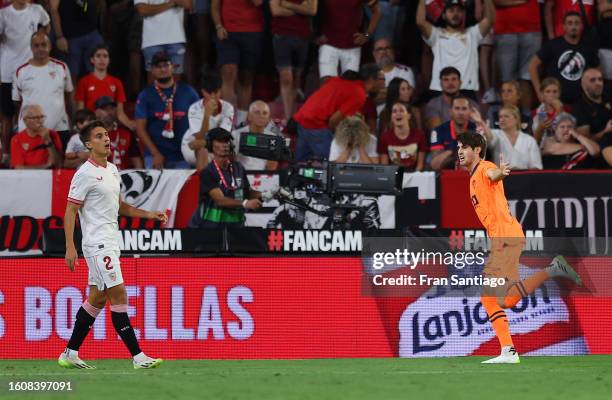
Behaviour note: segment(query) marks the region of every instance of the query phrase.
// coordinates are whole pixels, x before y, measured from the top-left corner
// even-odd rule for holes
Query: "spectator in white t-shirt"
[[[370,133],[367,125],[360,117],[354,116],[346,118],[337,126],[334,137],[330,147],[329,162],[344,163],[379,164],[379,159],[377,148],[377,138]]]
[[[184,10],[190,11],[194,2],[190,0],[134,0],[135,7],[137,11],[143,18],[142,41],[142,51],[145,61],[145,67],[148,73],[148,82],[150,83],[154,80],[151,72],[153,55],[159,52],[165,52],[169,56],[174,67],[175,78],[183,73],[186,37],[184,27]]]
[[[275,136],[278,134],[269,129],[270,121],[270,109],[267,103],[260,100],[256,100],[250,105],[247,119],[248,125],[245,126],[232,132],[233,140],[236,147],[237,159],[243,165],[246,170],[266,170],[273,171],[277,169],[278,165],[278,161],[270,161],[263,159],[243,155],[240,151],[240,138],[241,134],[255,133]]]
[[[42,6],[38,4],[32,4],[26,0],[13,0],[12,4],[0,9],[0,36],[2,40],[0,44],[0,76],[1,80],[0,95],[0,100],[2,115],[2,121],[1,148],[8,152],[9,137],[14,123],[15,108],[12,99],[12,85],[13,77],[17,68],[27,62],[32,56],[30,45],[30,37],[41,28],[48,33],[50,20],[49,16]]]
[[[221,77],[215,72],[206,72],[202,75],[201,82],[201,91],[203,98],[195,102],[188,109],[189,129],[183,136],[181,146],[181,151],[185,160],[199,170],[203,169],[209,163],[209,156],[206,147],[205,137],[209,130],[219,127],[231,132],[234,124],[234,107],[228,102],[221,99],[222,83]]]
[[[542,161],[539,146],[533,136],[527,134],[521,131],[521,115],[518,107],[511,105],[504,105],[499,112],[499,125],[500,129],[495,129],[491,130],[484,121],[476,108],[473,108],[470,116],[477,126],[477,130],[482,131],[487,139],[487,147],[492,150],[493,154],[492,162],[499,165],[501,155],[513,170],[538,169],[542,169]]]
[[[42,108],[45,115],[47,128],[57,131],[62,139],[63,149],[65,147],[70,135],[70,128],[69,115],[74,109],[73,86],[69,70],[66,64],[49,56],[51,48],[51,42],[45,32],[39,31],[31,37],[31,48],[33,56],[28,62],[17,69],[14,77],[12,91],[12,98],[16,103],[16,108],[20,110],[19,130],[26,129],[21,114],[21,104],[39,104]]]
[[[439,80],[435,78],[439,76],[440,71],[447,66],[453,66],[461,72],[462,82],[461,89],[470,97],[475,98],[479,88],[479,68],[478,47],[483,37],[487,35],[495,19],[495,9],[490,0],[484,0],[484,16],[478,24],[465,29],[465,5],[463,0],[445,0],[445,7],[442,17],[446,24],[446,28],[439,28],[432,25],[426,18],[425,0],[420,0],[417,10],[416,23],[423,35],[424,40],[431,48],[434,56],[430,89],[437,92],[441,91]]]

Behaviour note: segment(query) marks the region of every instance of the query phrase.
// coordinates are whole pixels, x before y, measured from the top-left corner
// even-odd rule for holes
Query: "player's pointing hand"
[[[151,211],[149,214],[149,219],[151,219],[162,222],[162,224],[166,224],[168,222],[168,218],[164,211]]]
[[[508,176],[510,174],[511,170],[510,164],[506,162],[504,158],[503,154],[500,154],[500,163],[499,168],[504,176]]]

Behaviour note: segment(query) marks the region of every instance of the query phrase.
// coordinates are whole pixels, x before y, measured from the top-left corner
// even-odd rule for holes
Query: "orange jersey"
[[[470,182],[470,195],[473,206],[479,219],[487,231],[488,236],[492,238],[514,238],[519,237],[524,238],[524,234],[521,226],[514,216],[511,215],[505,195],[502,181],[494,182],[489,179],[487,172],[498,167],[492,162],[482,160],[478,164],[471,175]]]

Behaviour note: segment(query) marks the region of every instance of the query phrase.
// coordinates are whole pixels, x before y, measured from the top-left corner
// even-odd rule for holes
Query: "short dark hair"
[[[92,111],[88,109],[80,109],[75,112],[74,116],[74,120],[75,124],[81,124],[88,120],[92,120],[92,121],[96,119],[95,113]]]
[[[485,137],[482,135],[473,131],[468,131],[457,136],[457,142],[459,142],[466,146],[470,147],[475,150],[477,147],[481,149],[479,153],[480,158],[484,159],[486,154],[486,148],[487,146]]]
[[[451,66],[448,66],[440,70],[439,77],[439,79],[441,79],[445,76],[447,76],[453,74],[457,75],[459,79],[461,79],[461,75],[460,71],[456,68]]]
[[[109,54],[110,56],[110,51],[108,45],[107,45],[104,43],[100,43],[93,47],[92,51],[90,53],[90,58],[93,58],[97,51],[102,50],[106,50]]]
[[[104,124],[100,121],[98,120],[94,120],[88,124],[83,127],[79,133],[79,136],[84,146],[87,141],[90,141],[91,133],[95,128],[100,127],[104,128],[106,129]]]
[[[216,92],[221,89],[222,85],[222,80],[219,74],[213,71],[204,71],[202,75],[200,83],[201,83],[201,87],[204,91],[208,93],[212,93]]]
[[[564,24],[565,22],[568,17],[575,16],[581,19],[581,21],[583,20],[582,16],[579,12],[575,11],[569,11],[564,14],[563,20]]]
[[[453,106],[455,101],[460,100],[466,100],[471,106],[471,103],[470,98],[462,94],[458,94],[454,96],[453,96],[451,100],[451,107]]]
[[[370,79],[377,79],[380,71],[380,67],[375,63],[367,63],[362,66],[359,71],[359,79],[363,81],[366,81]]]

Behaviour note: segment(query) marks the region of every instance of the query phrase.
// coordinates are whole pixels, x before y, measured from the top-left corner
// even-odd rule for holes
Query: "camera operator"
[[[261,193],[251,189],[244,167],[240,162],[234,160],[232,137],[230,132],[222,128],[214,128],[206,135],[208,152],[213,155],[213,160],[200,172],[200,204],[189,226],[203,228],[216,228],[224,226],[239,227],[244,225],[246,209],[254,210],[262,207]]]

